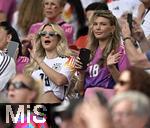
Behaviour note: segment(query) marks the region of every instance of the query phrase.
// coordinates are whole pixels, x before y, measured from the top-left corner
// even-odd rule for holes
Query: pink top
[[[98,63],[99,59],[101,59],[102,55],[102,49],[98,48],[97,49],[95,55],[93,59],[90,63],[86,71],[86,75],[84,85],[85,93],[85,97],[88,97],[96,91],[102,91],[107,98],[109,99],[113,96],[114,92],[113,88],[116,83],[108,69],[109,68],[105,65],[101,67],[100,67]],[[127,56],[126,52],[125,54],[125,49],[122,43],[118,49],[118,53],[121,53],[121,56],[118,63],[116,64],[116,68],[121,72],[128,68],[130,66],[129,63]]]
[[[97,49],[95,55],[93,59],[90,63],[88,67],[86,72],[85,85],[85,89],[89,88],[96,87],[106,88],[113,89],[113,88],[115,84],[115,82],[110,72],[109,71],[107,66],[105,65],[101,67],[99,66],[98,62],[102,57],[102,49],[98,48]],[[120,46],[118,49],[118,53],[122,54],[121,55],[121,56],[118,63],[116,64],[116,68],[121,72],[128,68],[129,66],[129,62],[127,57],[127,53],[126,55],[124,47],[125,46],[121,45]]]
[[[29,63],[29,58],[24,56],[20,56],[17,58],[16,65],[16,72],[19,73],[23,73],[23,72],[25,65]]]

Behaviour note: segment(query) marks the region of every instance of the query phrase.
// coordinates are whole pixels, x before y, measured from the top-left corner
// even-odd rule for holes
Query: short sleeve
[[[118,52],[122,54],[119,60],[118,65],[119,71],[123,71],[129,67],[129,61],[126,53],[123,45],[121,45]]]
[[[62,68],[60,72],[62,74],[66,76],[69,82],[74,71],[74,64],[75,58],[74,57],[70,57],[68,58],[67,59],[63,66],[62,67]]]

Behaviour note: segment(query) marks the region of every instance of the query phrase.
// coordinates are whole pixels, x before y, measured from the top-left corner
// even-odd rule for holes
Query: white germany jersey
[[[72,59],[71,58],[63,57],[58,57],[53,59],[49,59],[45,57],[44,59],[44,63],[46,63],[49,67],[62,74],[68,79],[68,83],[70,81],[72,68],[71,61]],[[37,69],[39,70],[35,70],[32,74],[32,77],[36,79],[41,79],[43,82],[44,86],[44,90],[45,92],[50,91],[52,91],[54,94],[56,96],[62,100],[63,100],[65,92],[64,86],[58,86],[49,79],[45,74],[42,69]],[[66,86],[68,86],[67,84]]]
[[[10,79],[11,78],[16,74],[16,65],[13,59],[14,58],[12,58],[6,54],[4,52],[0,51],[0,90],[1,92],[4,88],[6,84]]]

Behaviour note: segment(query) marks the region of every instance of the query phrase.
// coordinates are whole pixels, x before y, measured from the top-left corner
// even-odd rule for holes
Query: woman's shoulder
[[[14,62],[14,59],[2,51],[0,49],[0,62],[1,64],[1,62],[6,64],[6,62]],[[0,66],[1,66],[2,65],[0,65]]]
[[[69,33],[74,32],[74,30],[73,26],[69,23],[66,22],[62,20],[62,21],[58,23],[62,28],[63,30],[64,28],[64,31]]]
[[[30,28],[28,33],[30,34],[31,33],[37,33],[40,28],[44,23],[42,22],[39,22],[32,24]]]
[[[68,65],[72,65],[75,61],[75,57],[73,56],[60,56],[59,55],[58,60],[63,60],[61,61]]]
[[[117,50],[119,52],[125,52],[125,47],[123,43],[120,43]]]

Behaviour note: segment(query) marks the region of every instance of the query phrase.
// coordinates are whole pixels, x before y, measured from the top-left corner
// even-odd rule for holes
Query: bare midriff
[[[44,93],[42,97],[42,103],[48,103],[52,104],[57,103],[61,103],[62,101],[54,95],[54,93],[49,91],[49,92]]]

